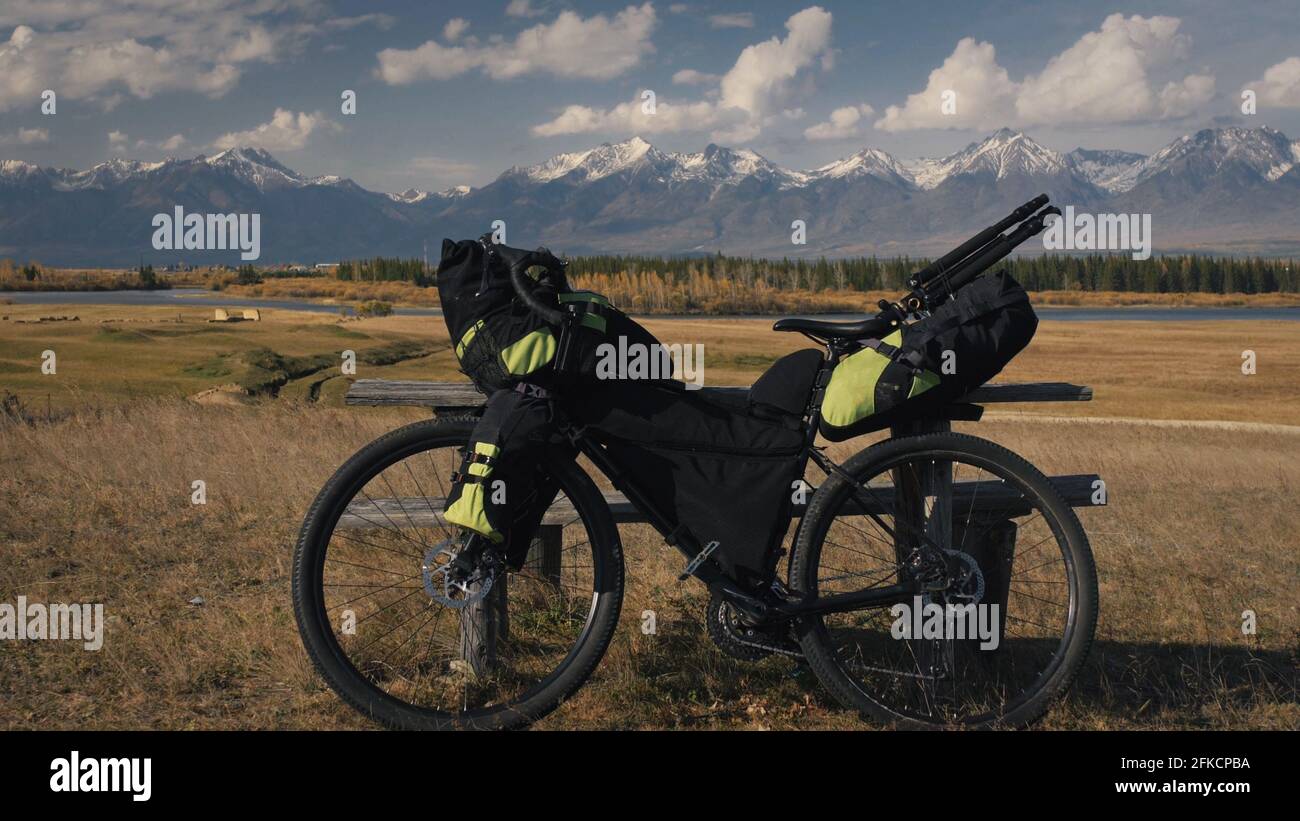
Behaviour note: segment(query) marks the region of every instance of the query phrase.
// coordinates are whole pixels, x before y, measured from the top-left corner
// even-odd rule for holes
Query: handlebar
[[[512,288],[526,307],[550,324],[558,325],[563,324],[567,317],[567,313],[544,302],[534,293],[539,285],[526,275],[527,269],[540,266],[546,269],[545,280],[558,291],[569,290],[564,273],[567,262],[558,258],[542,246],[532,252],[495,244],[485,235],[481,240],[488,255],[497,257],[507,265]],[[484,272],[484,281],[487,282],[489,268],[485,259]]]
[[[1014,231],[1000,235],[978,252],[965,260],[959,267],[951,271],[944,286],[948,291],[955,291],[965,285],[1012,252],[1019,245],[1044,230],[1046,217],[1050,215],[1060,216],[1061,212],[1056,206],[1048,206],[1021,223]]]
[[[536,251],[531,253],[510,264],[510,276],[515,292],[527,307],[551,325],[563,325],[569,315],[564,311],[550,306],[541,301],[535,294],[536,284],[531,282],[524,272],[535,265],[547,265],[547,263],[536,258]],[[555,270],[563,277],[562,263],[547,252],[547,255],[559,265]],[[548,271],[552,269],[548,266]]]
[[[907,283],[911,289],[924,288],[935,276],[948,273],[969,257],[978,252],[995,239],[1003,231],[1027,218],[1049,201],[1048,195],[1042,194],[1020,206],[1009,215],[995,224],[985,229],[950,252],[913,275]]]

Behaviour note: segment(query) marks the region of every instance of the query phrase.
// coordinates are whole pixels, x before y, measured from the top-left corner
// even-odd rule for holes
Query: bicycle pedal
[[[684,581],[693,575],[695,572],[721,544],[715,540],[707,543],[703,549],[694,557],[687,564],[682,574],[679,575],[678,580]]]

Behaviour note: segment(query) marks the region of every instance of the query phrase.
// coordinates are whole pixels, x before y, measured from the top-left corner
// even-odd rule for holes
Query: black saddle
[[[781,318],[774,323],[773,330],[778,332],[789,331],[799,332],[825,339],[854,339],[868,337],[878,337],[890,330],[891,326],[890,321],[876,317],[865,317],[860,320],[841,321],[799,317]]]

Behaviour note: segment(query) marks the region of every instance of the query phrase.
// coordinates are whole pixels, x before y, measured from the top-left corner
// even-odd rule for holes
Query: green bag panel
[[[493,465],[488,462],[467,461],[462,467],[466,474],[478,478],[477,482],[455,482],[444,512],[445,522],[466,528],[486,537],[498,544],[506,538],[490,521],[487,508],[487,483],[493,472]],[[474,453],[494,460],[500,454],[500,447],[489,442],[474,442]]]
[[[558,344],[556,338],[549,328],[540,328],[527,334],[515,342],[502,348],[501,353],[501,360],[508,373],[514,376],[523,376],[533,373],[551,362],[555,355]]]
[[[923,370],[914,377],[911,388],[907,398],[910,399],[940,384],[940,377],[936,374],[928,370]]]
[[[557,298],[561,304],[576,302],[584,302],[596,304],[605,307],[613,307],[610,301],[604,296],[595,292],[589,291],[576,290],[570,292],[560,293]]]
[[[865,348],[846,357],[836,365],[825,393],[822,406],[822,420],[827,424],[839,428],[847,427],[874,414],[876,410],[875,406],[876,386],[885,369],[893,360],[871,348]],[[881,341],[897,348],[902,342],[902,332],[896,330]]]
[[[484,326],[483,320],[479,320],[468,328],[457,344],[455,351],[458,361],[463,360],[466,351],[469,347],[477,334]]]
[[[494,528],[488,518],[486,499],[487,488],[481,483],[467,483],[462,485],[444,512],[446,522],[466,528],[486,537],[495,543],[504,541],[505,536]],[[472,469],[479,466],[471,466],[471,472],[477,472]]]

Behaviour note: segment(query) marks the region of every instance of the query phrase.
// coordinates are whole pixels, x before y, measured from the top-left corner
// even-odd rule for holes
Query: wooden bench
[[[986,600],[1000,602],[1005,614],[1017,533],[1015,518],[1029,512],[1013,502],[1020,497],[998,480],[952,482],[952,472],[934,464],[919,476],[894,476],[894,489],[872,500],[874,509],[851,501],[843,510],[847,515],[892,512],[896,521],[906,521],[910,532],[921,532],[938,544],[961,543],[979,564],[987,587]],[[460,383],[363,379],[353,383],[345,396],[348,406],[414,406],[430,408],[437,415],[467,415],[476,412],[486,400],[470,383]],[[955,402],[946,418],[921,420],[891,429],[893,436],[951,430],[951,420],[977,420],[984,404],[1005,403],[1090,401],[1092,388],[1064,383],[987,384]],[[460,611],[460,655],[476,673],[495,665],[498,645],[510,633],[505,576],[487,597]],[[401,517],[418,527],[437,527],[445,500],[438,498],[380,498],[350,505],[338,522],[339,528],[358,529],[381,527]],[[569,500],[558,500],[546,513],[530,547],[527,562],[541,578],[559,582],[563,549],[563,527],[576,519],[576,512]],[[1105,494],[1097,494],[1100,478],[1094,474],[1050,476],[1051,484],[1071,507],[1105,505]],[[965,531],[970,519],[956,526],[944,511],[964,502],[973,513],[986,512],[988,521],[980,522],[981,537],[968,546]],[[616,523],[645,523],[645,518],[621,493],[606,492],[604,496]],[[742,397],[749,387],[707,388],[715,394]],[[895,552],[902,563],[906,549],[896,536]],[[794,517],[802,517],[807,504],[795,504]],[[1001,617],[999,632],[1005,634],[1005,616]],[[811,498],[815,488],[809,488],[805,498]]]
[[[436,414],[471,414],[483,405],[485,397],[470,383],[362,379],[353,383],[346,395],[346,404],[360,406],[414,406],[431,408]],[[442,513],[442,499],[377,499],[362,505],[350,506],[338,526],[355,530],[375,527],[396,517],[411,520],[414,526],[433,526]],[[1010,403],[1088,401],[1092,399],[1092,388],[1065,383],[1011,383],[985,385],[962,398],[958,404],[975,405]],[[917,487],[909,495],[917,495],[915,508],[919,511],[920,498],[934,496],[952,504],[975,499],[974,510],[1007,511],[1008,492],[996,481],[954,483],[949,485],[941,488]],[[557,570],[564,523],[573,521],[576,513],[566,499],[553,505],[544,518],[528,560],[538,562],[544,574]],[[1050,477],[1054,487],[1072,508],[1098,505],[1096,489],[1099,478],[1096,474],[1076,474]],[[617,523],[645,523],[645,519],[621,493],[607,492],[604,496]],[[893,429],[895,435],[950,429],[948,421],[928,420],[905,429]],[[737,395],[747,393],[748,387],[730,386],[708,390]],[[948,541],[952,534],[934,533],[936,541]],[[807,505],[795,505],[794,517],[800,517]]]

